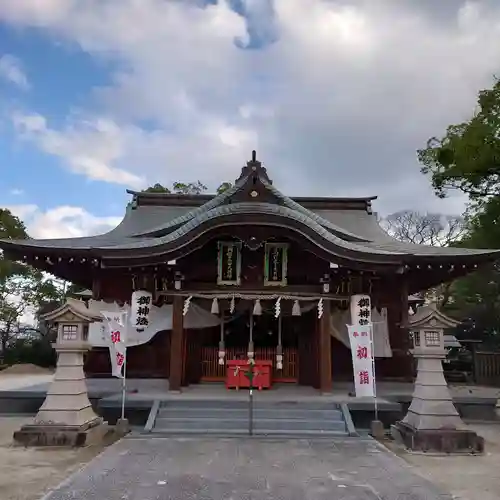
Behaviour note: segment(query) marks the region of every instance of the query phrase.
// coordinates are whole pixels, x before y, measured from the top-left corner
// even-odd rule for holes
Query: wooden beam
[[[172,327],[171,335],[170,358],[170,367],[169,390],[174,391],[180,391],[181,389],[183,374],[184,329],[183,318],[183,299],[180,295],[173,298]]]
[[[331,310],[329,301],[324,301],[323,315],[319,320],[319,366],[320,390],[323,394],[332,390],[331,337],[330,329],[331,327]]]

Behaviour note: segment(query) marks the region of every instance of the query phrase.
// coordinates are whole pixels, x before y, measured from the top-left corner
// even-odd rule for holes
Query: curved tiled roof
[[[152,236],[156,236],[174,229],[197,217],[202,213],[222,205],[241,189],[247,183],[248,175],[238,181],[234,186],[215,197],[203,205],[192,210],[178,217],[165,222],[146,231],[138,232],[133,235],[137,237]],[[265,179],[261,178],[259,179],[265,187],[287,207],[298,212],[303,214],[317,223],[326,228],[339,237],[352,241],[364,242],[369,241],[355,233],[346,230],[338,226],[307,209],[287,196],[284,195]]]
[[[378,249],[368,249],[362,245],[344,240],[328,231],[320,224],[307,215],[287,207],[268,203],[259,203],[245,202],[219,206],[210,210],[204,211],[174,231],[158,238],[144,238],[111,247],[107,247],[108,250],[127,250],[148,248],[162,246],[171,243],[194,230],[202,224],[208,221],[229,215],[258,214],[270,216],[280,216],[287,219],[298,222],[307,227],[329,243],[344,249],[356,252],[390,256],[399,254],[397,252]]]
[[[0,249],[14,248],[20,251],[30,248],[35,249],[72,250],[75,254],[87,252],[108,253],[173,245],[176,239],[185,237],[192,231],[195,236],[201,226],[210,221],[216,226],[218,218],[257,214],[269,217],[270,224],[274,224],[278,219],[303,226],[304,233],[315,235],[319,242],[335,247],[360,255],[378,257],[385,261],[392,255],[397,260],[404,257],[455,257],[485,255],[496,255],[496,251],[471,249],[434,247],[401,242],[393,238],[380,227],[374,214],[369,212],[370,197],[356,200],[365,200],[366,204],[356,208],[323,209],[311,210],[285,195],[273,186],[259,162],[249,163],[244,173],[231,188],[213,198],[203,197],[203,203],[192,207],[184,199],[182,206],[154,204],[129,204],[124,218],[118,226],[107,233],[90,237],[44,240],[0,241]],[[237,202],[239,193],[250,186],[255,177],[277,203],[252,201]],[[162,194],[134,193],[135,197],[162,198]]]

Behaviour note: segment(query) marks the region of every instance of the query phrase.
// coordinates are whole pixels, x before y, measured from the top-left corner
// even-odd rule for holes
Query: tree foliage
[[[28,316],[36,316],[38,311],[55,301],[60,302],[60,290],[52,280],[48,279],[39,271],[21,263],[16,263],[8,260],[2,254],[0,261],[0,357],[4,358],[9,347],[18,338],[24,334],[25,326],[22,320]],[[21,220],[6,209],[0,209],[0,238],[5,239],[27,239],[28,235],[25,226]]]
[[[233,186],[232,183],[228,182],[223,182],[217,189],[217,194],[220,194],[231,188]]]
[[[474,201],[480,201],[499,194],[500,180],[500,81],[496,81],[492,89],[483,90],[479,92],[477,109],[471,119],[462,123],[449,126],[444,137],[440,138],[432,137],[428,142],[426,148],[418,151],[419,160],[423,164],[422,173],[431,175],[433,186],[438,196],[445,197],[447,189],[459,189],[468,195]]]
[[[187,195],[196,195],[201,194],[207,190],[207,186],[199,181],[195,182],[185,183],[179,182],[175,182],[172,184],[172,188],[168,188],[159,183],[154,184],[154,185],[147,188],[144,192],[153,193],[167,193]],[[229,182],[224,182],[217,188],[217,194],[219,194],[230,188],[233,185]]]
[[[12,214],[9,210],[0,208],[0,239],[27,239],[28,235],[24,223],[17,217]],[[23,266],[3,258],[3,256],[0,256],[0,282],[1,282],[8,277],[15,275],[21,275],[26,272],[26,266]]]
[[[31,270],[22,276],[12,276],[3,280],[0,284],[0,347],[1,351],[0,355],[6,352],[11,343],[22,334],[27,325],[23,325],[23,318],[29,315],[36,316],[40,310],[50,304],[59,304],[60,292],[51,280],[44,279],[41,273],[35,270]]]
[[[500,81],[496,80],[492,88],[479,91],[477,107],[470,119],[462,123],[449,126],[442,138],[432,137],[427,143],[426,148],[418,151],[423,173],[430,176],[434,188],[438,196],[445,197],[450,190],[459,190],[468,195],[470,202],[466,215],[466,232],[460,241],[454,244],[470,247],[500,249]],[[490,343],[500,345],[500,265],[496,263],[488,266],[475,273],[455,281],[452,286],[452,301],[448,304],[449,310],[465,321],[457,332],[458,336],[481,339]]]

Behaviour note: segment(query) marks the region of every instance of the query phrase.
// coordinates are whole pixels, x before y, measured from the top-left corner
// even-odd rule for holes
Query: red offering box
[[[245,374],[245,372],[249,371],[249,365],[247,360],[227,360],[226,381],[226,388],[249,388],[250,384],[249,379]],[[254,374],[253,381],[253,387],[257,388],[261,390],[265,388],[267,389],[271,387],[272,369],[272,361],[264,360],[256,360],[253,369]]]

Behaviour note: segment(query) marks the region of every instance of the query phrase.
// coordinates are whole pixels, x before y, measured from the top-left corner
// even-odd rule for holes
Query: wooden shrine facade
[[[129,302],[134,289],[151,292],[155,306],[171,305],[171,323],[166,330],[157,332],[150,342],[129,349],[128,376],[168,378],[172,390],[204,380],[217,380],[223,378],[224,366],[219,364],[220,339],[224,339],[225,358],[246,356],[249,339],[249,322],[255,323],[254,356],[269,360],[277,358],[275,309],[277,300],[281,297],[282,321],[279,334],[283,336],[283,367],[273,364],[273,379],[311,385],[327,392],[335,379],[350,375],[351,361],[349,350],[333,337],[330,318],[333,311],[346,309],[352,294],[368,294],[374,307],[386,308],[392,358],[378,360],[377,374],[393,377],[410,377],[412,369],[407,321],[409,295],[461,276],[499,257],[496,252],[484,250],[437,248],[398,242],[381,229],[372,210],[372,198],[290,198],[275,188],[266,171],[253,152],[252,158],[242,170],[233,187],[216,196],[133,192],[123,221],[109,233],[92,237],[51,240],[0,241],[0,246],[8,258],[21,261],[90,289],[94,299],[121,304]],[[195,303],[206,311],[213,311],[214,298],[217,302],[217,314],[227,329],[221,334],[219,327],[191,329],[185,321],[186,302]],[[109,355],[105,349],[97,347],[88,354],[86,367],[88,376],[110,373]],[[321,299],[323,314],[319,317],[316,306]],[[263,312],[255,318],[256,301]]]

